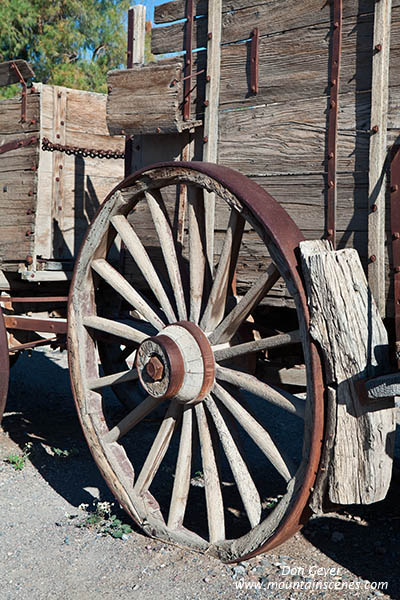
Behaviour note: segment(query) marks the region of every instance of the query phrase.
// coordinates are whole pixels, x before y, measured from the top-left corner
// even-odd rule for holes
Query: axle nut
[[[163,378],[164,370],[164,365],[157,356],[152,356],[146,366],[146,371],[149,376],[154,381],[159,381]]]

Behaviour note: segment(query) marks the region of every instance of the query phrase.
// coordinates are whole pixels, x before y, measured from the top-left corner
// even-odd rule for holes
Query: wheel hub
[[[207,338],[200,328],[192,322],[183,321],[168,326],[158,335],[147,339],[139,346],[136,357],[136,366],[141,384],[149,395],[157,398],[164,399],[173,397],[180,402],[187,404],[199,402],[208,394],[214,382],[215,374],[214,356]]]

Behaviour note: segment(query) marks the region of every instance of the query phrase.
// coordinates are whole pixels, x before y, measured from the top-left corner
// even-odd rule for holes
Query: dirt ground
[[[0,438],[0,600],[89,600],[161,598],[165,600],[242,599],[276,598],[281,599],[324,598],[328,600],[382,598],[400,599],[400,457],[397,450],[392,487],[386,500],[368,507],[352,507],[311,520],[303,531],[274,551],[236,565],[225,565],[212,558],[183,550],[146,538],[115,504],[110,509],[115,518],[133,529],[118,538],[111,537],[96,520],[96,502],[113,502],[111,495],[96,468],[82,435],[71,396],[65,353],[38,350],[32,357],[22,356],[12,370],[9,398]],[[23,455],[25,450],[26,457],[20,471],[7,461],[10,457]]]

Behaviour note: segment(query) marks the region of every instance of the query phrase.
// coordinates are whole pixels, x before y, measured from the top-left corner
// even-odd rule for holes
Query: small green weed
[[[60,458],[66,458],[70,457],[77,456],[79,453],[78,449],[74,448],[72,448],[69,450],[65,449],[65,450],[55,447],[51,447],[51,450],[54,455]]]
[[[21,454],[11,454],[6,457],[4,461],[13,466],[15,470],[20,471],[25,467],[26,461],[30,455],[32,450],[32,442],[27,442],[24,446]]]
[[[110,535],[115,538],[121,538],[125,535],[132,532],[132,528],[128,524],[124,523],[119,519],[112,512],[113,503],[94,501],[93,504],[94,510],[90,512],[83,522],[76,525],[79,527],[86,527],[92,529],[96,529],[101,535]],[[86,511],[90,505],[85,504],[81,504],[79,508]]]

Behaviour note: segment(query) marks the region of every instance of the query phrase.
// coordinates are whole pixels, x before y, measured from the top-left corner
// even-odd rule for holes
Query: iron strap
[[[337,188],[337,142],[338,108],[339,84],[342,35],[342,0],[333,0],[333,29],[331,54],[330,87],[329,122],[328,127],[328,154],[327,158],[328,166],[327,214],[326,225],[326,236],[332,243],[335,248],[336,242],[336,210]]]
[[[193,27],[194,13],[193,0],[186,0],[186,11],[185,38],[184,48],[185,50],[185,67],[184,90],[184,97],[183,112],[184,120],[186,121],[190,120],[191,97],[193,69]]]
[[[38,137],[33,137],[29,138],[26,138],[12,141],[8,143],[4,144],[0,146],[0,154],[2,154],[19,148],[28,146],[32,144],[34,144],[38,141]]]
[[[400,145],[394,145],[392,151],[390,173],[390,214],[391,222],[392,244],[393,280],[394,302],[395,332],[396,352],[396,360],[400,368]]]
[[[46,151],[55,152],[53,151],[63,152],[69,155],[81,156],[84,158],[88,157],[92,158],[111,159],[125,159],[125,153],[123,152],[115,151],[110,149],[106,150],[83,148],[53,143],[44,136],[42,139],[42,150]]]

